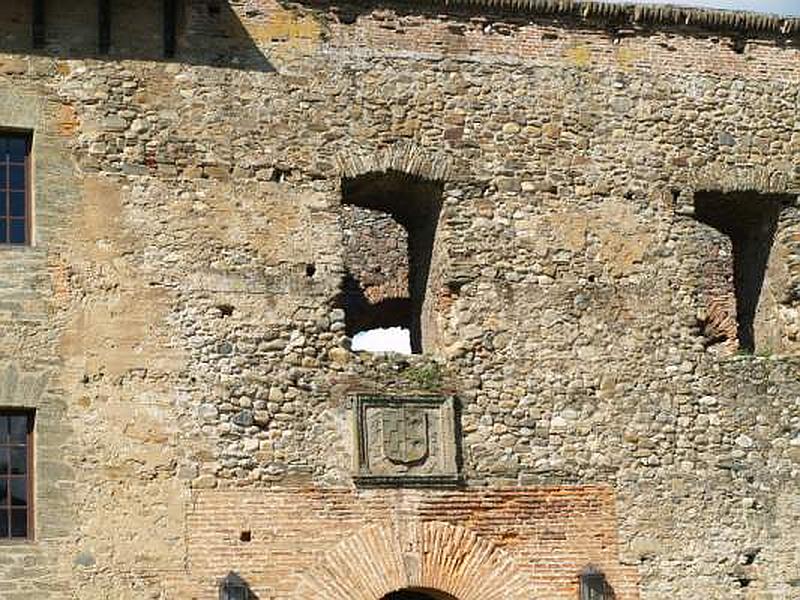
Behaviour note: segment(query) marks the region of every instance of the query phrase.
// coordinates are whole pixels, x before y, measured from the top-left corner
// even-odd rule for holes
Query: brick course
[[[373,571],[369,576],[380,589],[364,586],[377,598],[404,585],[436,588],[466,600],[483,597],[516,598],[510,587],[499,590],[483,587],[492,576],[491,568],[475,573],[470,570],[492,562],[487,554],[468,569],[461,568],[472,559],[467,545],[450,536],[473,535],[515,563],[507,577],[526,575],[521,597],[575,599],[579,574],[590,564],[606,573],[618,600],[638,598],[636,570],[620,564],[613,489],[602,486],[548,486],[529,489],[457,491],[453,492],[382,490],[373,491],[286,489],[264,492],[237,490],[196,492],[188,517],[188,569],[191,576],[206,579],[205,586],[194,593],[199,598],[212,596],[215,580],[232,568],[245,578],[259,596],[285,598],[316,597],[344,598],[333,581],[345,571]],[[385,573],[379,567],[392,557],[357,552],[330,559],[344,550],[341,545],[374,547],[375,527],[395,539],[383,550],[390,553],[394,545],[424,561],[432,554],[442,553],[428,571],[408,582],[393,569]],[[346,566],[327,573],[326,586],[312,587],[314,594],[296,595],[326,560],[343,560]],[[435,550],[425,546],[417,529],[445,524]],[[348,598],[370,598],[360,589],[350,588]],[[240,542],[240,531],[252,531],[252,542]],[[327,586],[328,595],[318,596]]]

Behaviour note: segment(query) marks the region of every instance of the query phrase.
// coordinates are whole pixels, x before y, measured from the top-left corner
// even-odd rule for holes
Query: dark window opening
[[[174,57],[176,52],[177,28],[177,0],[163,0],[164,45],[164,56],[168,58]]]
[[[417,588],[412,589],[406,589],[394,592],[385,596],[380,600],[457,600],[452,596],[440,591]]]
[[[33,412],[18,410],[2,410],[0,414],[0,539],[27,539],[33,537],[33,478],[32,474],[33,456],[32,440],[33,432]]]
[[[219,583],[219,600],[250,600],[252,596],[249,586],[243,578],[234,572],[229,572],[227,576]]]
[[[36,49],[44,48],[46,42],[45,31],[45,0],[33,0],[33,16],[32,29],[33,47]]]
[[[222,317],[228,317],[233,315],[235,309],[233,305],[227,304],[220,304],[216,306],[216,308]]]
[[[342,220],[346,250],[346,273],[341,290],[341,300],[345,310],[347,334],[352,337],[359,333],[379,329],[400,328],[409,331],[411,352],[422,353],[431,319],[430,310],[425,301],[442,196],[441,184],[395,172],[369,174],[342,182],[343,205]]]
[[[111,46],[111,13],[110,0],[98,0],[98,52],[101,54],[108,54]]]
[[[0,134],[0,245],[24,245],[30,243],[30,149],[31,141],[29,135],[11,134]]]
[[[755,321],[770,254],[777,228],[780,212],[790,199],[785,196],[768,194],[699,192],[695,194],[695,216],[697,220],[713,228],[728,237],[730,250],[726,250],[727,243],[718,241],[714,244],[717,255],[709,257],[708,270],[724,272],[715,276],[727,282],[717,286],[719,290],[708,301],[708,312],[705,325],[712,342],[731,338],[734,334],[740,351],[751,353],[755,351],[756,341]],[[720,259],[726,259],[727,266]]]
[[[580,600],[613,600],[615,596],[603,573],[594,568],[590,567],[583,572],[580,577]]]

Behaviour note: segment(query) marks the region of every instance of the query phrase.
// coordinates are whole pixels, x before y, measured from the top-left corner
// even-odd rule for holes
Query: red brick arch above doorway
[[[337,545],[304,574],[292,598],[298,600],[313,598],[317,600],[378,600],[395,591],[406,589],[422,589],[437,590],[460,600],[529,600],[533,595],[527,576],[508,553],[464,528],[436,522],[427,522],[400,528],[389,525],[375,525],[366,527]]]

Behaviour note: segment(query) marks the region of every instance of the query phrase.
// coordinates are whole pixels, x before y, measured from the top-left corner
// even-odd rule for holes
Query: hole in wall
[[[234,311],[234,307],[229,304],[220,304],[215,307],[219,312],[222,317],[228,317],[232,315]]]
[[[744,54],[747,44],[747,40],[742,38],[736,38],[731,41],[731,49],[737,54]]]
[[[421,353],[426,342],[428,330],[432,327],[432,315],[426,296],[442,196],[441,184],[395,172],[369,174],[342,181],[342,205],[341,221],[345,246],[345,276],[342,282],[339,300],[345,311],[346,333],[352,337],[372,330],[398,328],[408,330],[411,352]]]
[[[701,191],[695,194],[694,205],[695,218],[728,238],[708,244],[708,250],[711,254],[706,260],[704,277],[706,282],[713,281],[706,308],[707,315],[703,324],[711,341],[734,338],[741,352],[752,353],[756,350],[756,316],[765,276],[781,210],[791,200],[789,196],[741,192],[725,193]]]
[[[748,550],[744,552],[744,557],[743,564],[747,566],[754,564],[757,557],[760,552],[760,548],[754,548]]]
[[[454,296],[460,295],[463,287],[466,285],[467,281],[462,279],[453,279],[455,280],[450,280],[445,283],[446,288],[449,293]]]
[[[305,273],[307,277],[312,278],[316,273],[316,265],[312,263],[308,263],[305,267]]]
[[[341,24],[348,25],[354,24],[357,20],[357,14],[353,12],[347,12],[343,11],[338,14],[338,19]]]
[[[281,183],[285,181],[290,177],[292,172],[290,169],[286,169],[278,167],[273,167],[269,180],[275,183]]]
[[[252,539],[252,532],[249,530],[244,530],[240,532],[240,534],[239,538],[241,542],[245,542],[246,543],[251,541]]]

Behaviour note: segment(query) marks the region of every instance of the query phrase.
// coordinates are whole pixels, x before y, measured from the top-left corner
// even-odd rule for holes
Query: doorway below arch
[[[422,589],[417,588],[413,589],[409,588],[391,593],[383,597],[381,600],[458,600],[450,595],[439,591]]]

